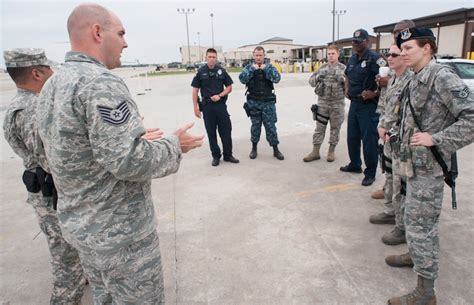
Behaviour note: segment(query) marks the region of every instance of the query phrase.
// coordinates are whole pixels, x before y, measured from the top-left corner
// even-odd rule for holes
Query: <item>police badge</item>
[[[387,63],[384,58],[380,57],[376,62],[380,67],[383,67],[387,65]]]
[[[360,36],[360,31],[356,31],[354,34],[354,36],[355,38]]]
[[[410,38],[412,34],[409,29],[409,28],[406,29],[401,32],[401,38],[402,40],[406,40]]]
[[[222,74],[222,70],[220,68],[217,72],[218,75],[221,75]]]
[[[364,68],[366,67],[366,61],[365,60],[361,63],[361,67]]]

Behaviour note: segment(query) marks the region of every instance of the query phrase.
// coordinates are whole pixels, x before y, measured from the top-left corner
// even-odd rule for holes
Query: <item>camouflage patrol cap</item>
[[[40,65],[45,66],[52,66],[52,62],[47,59],[44,50],[37,48],[15,48],[15,49],[4,51],[4,58],[5,64],[7,68],[16,68],[36,66]]]
[[[400,49],[402,44],[403,43],[410,40],[412,40],[427,39],[435,41],[436,39],[431,29],[418,27],[413,27],[411,28],[407,28],[401,31],[397,37],[397,45]]]

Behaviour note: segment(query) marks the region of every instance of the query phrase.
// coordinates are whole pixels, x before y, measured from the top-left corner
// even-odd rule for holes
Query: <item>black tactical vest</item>
[[[273,92],[274,87],[272,82],[265,78],[264,71],[261,69],[259,69],[254,72],[254,75],[247,84],[248,99],[259,100],[271,100],[276,98]]]

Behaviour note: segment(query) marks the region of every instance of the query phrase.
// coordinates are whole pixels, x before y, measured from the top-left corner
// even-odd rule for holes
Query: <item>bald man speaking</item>
[[[187,131],[193,124],[187,124],[175,131],[172,135],[153,140],[147,137],[138,108],[123,80],[108,70],[120,66],[121,53],[127,44],[124,38],[125,30],[119,18],[104,7],[94,4],[82,4],[75,8],[69,17],[67,25],[71,43],[71,51],[66,54],[65,64],[49,81],[43,88],[38,107],[38,128],[54,180],[58,188],[58,217],[65,239],[78,250],[86,274],[91,284],[95,304],[164,304],[163,280],[156,218],[151,195],[151,179],[167,176],[178,170],[183,153],[202,145],[203,137],[190,135]]]

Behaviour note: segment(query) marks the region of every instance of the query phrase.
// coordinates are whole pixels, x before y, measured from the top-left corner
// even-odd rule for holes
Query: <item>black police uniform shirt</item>
[[[196,75],[192,81],[191,86],[195,88],[200,88],[201,92],[201,96],[204,98],[209,98],[220,93],[224,90],[224,86],[230,86],[233,82],[231,78],[228,74],[225,69],[217,65],[212,69],[209,68],[207,64],[199,69]]]
[[[365,90],[375,90],[377,86],[375,80],[376,75],[379,73],[379,64],[376,62],[381,58],[380,54],[379,54],[371,50],[367,50],[360,59],[359,59],[357,54],[353,54],[349,60],[345,72],[349,81],[349,91],[348,93],[351,98],[354,98],[361,94]]]

